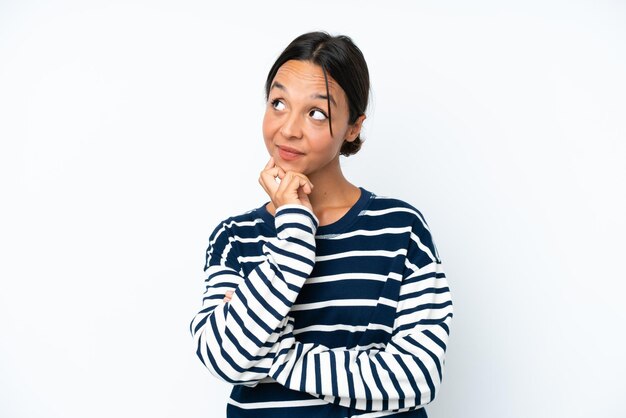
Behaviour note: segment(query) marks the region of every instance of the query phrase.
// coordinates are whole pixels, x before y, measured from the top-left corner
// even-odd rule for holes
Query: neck
[[[318,213],[329,207],[338,207],[350,205],[352,204],[354,194],[358,191],[358,188],[347,180],[343,174],[339,164],[335,164],[332,168],[328,167],[328,169],[321,172],[310,174],[309,178],[315,187],[308,196],[314,212]]]

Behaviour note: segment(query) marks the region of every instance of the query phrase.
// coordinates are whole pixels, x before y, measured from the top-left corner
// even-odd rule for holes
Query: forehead
[[[290,92],[294,89],[305,89],[307,94],[312,93],[326,94],[326,84],[323,71],[320,66],[309,61],[291,60],[284,63],[278,70],[274,78],[274,82],[278,82],[286,87]],[[328,83],[328,87],[330,94],[340,99],[344,92],[332,77],[327,72]]]

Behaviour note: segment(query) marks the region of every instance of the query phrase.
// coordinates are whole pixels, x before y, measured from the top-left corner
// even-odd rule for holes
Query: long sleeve
[[[197,355],[213,375],[229,383],[251,385],[266,377],[282,340],[292,334],[293,320],[287,315],[306,279],[314,268],[315,252],[315,233],[319,222],[313,213],[303,205],[282,205],[276,212],[275,221],[276,237],[272,237],[264,244],[262,260],[246,278],[238,267],[238,255],[233,245],[238,238],[229,236],[226,224],[218,226],[211,236],[207,253],[205,291],[202,308],[191,321],[190,330],[195,341]],[[224,304],[223,299],[227,290],[234,290],[231,301]]]
[[[392,336],[384,349],[372,349],[360,350],[340,348],[329,349],[319,344],[297,342],[291,335],[278,342],[279,348],[269,373],[276,381],[288,388],[312,394],[332,403],[367,411],[406,410],[418,408],[432,401],[441,383],[446,348],[453,312],[450,292],[445,274],[427,226],[420,214],[412,228],[402,276]]]

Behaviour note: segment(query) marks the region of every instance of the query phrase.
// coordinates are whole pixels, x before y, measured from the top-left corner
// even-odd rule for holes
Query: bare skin
[[[270,158],[259,177],[259,183],[271,199],[266,208],[270,214],[275,215],[276,209],[286,204],[299,204],[308,207],[318,219],[320,226],[334,223],[347,213],[360,197],[360,189],[346,179],[341,169],[339,159],[341,146],[344,141],[354,141],[360,132],[365,115],[361,115],[354,124],[349,123],[349,107],[345,91],[328,75],[328,91],[331,98],[331,119],[333,136],[330,132],[328,117],[328,101],[322,68],[308,61],[291,60],[282,65],[273,80],[263,122],[263,135]],[[227,291],[224,301],[229,302],[234,292]]]

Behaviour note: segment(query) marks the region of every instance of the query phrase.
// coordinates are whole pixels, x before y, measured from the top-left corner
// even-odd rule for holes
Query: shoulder
[[[404,200],[398,198],[371,193],[370,202],[365,212],[372,216],[382,216],[386,218],[392,219],[396,222],[405,225],[410,225],[418,228],[422,228],[428,230],[428,225],[424,216],[420,210],[410,203]]]
[[[414,251],[428,255],[428,260],[438,260],[439,258],[430,228],[423,213],[416,207],[412,204],[404,200],[393,197],[378,195],[372,193],[371,201],[363,215],[368,215],[371,217],[369,222],[374,222],[386,228],[390,227],[403,229],[406,231],[410,249],[414,247]]]
[[[432,234],[424,216],[421,211],[411,204],[403,200],[391,197],[372,195],[372,200],[368,208],[372,215],[381,214],[379,215],[388,218],[384,223],[399,228],[405,228],[410,237],[409,242],[409,250],[407,256],[412,260],[412,262],[420,267],[434,261],[440,263],[439,254],[435,245]]]

